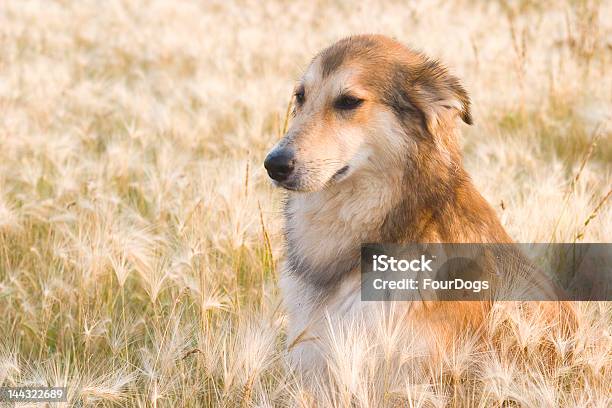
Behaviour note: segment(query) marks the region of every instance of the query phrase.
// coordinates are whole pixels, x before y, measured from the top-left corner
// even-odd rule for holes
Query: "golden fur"
[[[491,207],[475,188],[463,167],[457,140],[458,118],[471,125],[470,100],[464,88],[441,64],[384,36],[365,35],[344,39],[324,50],[314,58],[296,89],[296,104],[292,125],[275,149],[291,149],[295,154],[295,168],[290,178],[278,184],[290,191],[285,204],[287,260],[281,283],[290,319],[289,340],[292,359],[307,369],[325,361],[317,340],[325,337],[325,320],[371,318],[374,307],[359,300],[359,246],[365,242],[406,243],[512,243]],[[478,331],[490,305],[480,302],[431,302],[418,304],[393,305],[405,309],[400,318],[431,332],[429,347],[445,343],[445,339],[466,329]],[[358,106],[352,109],[339,108],[345,99]],[[550,305],[551,317],[556,306]]]

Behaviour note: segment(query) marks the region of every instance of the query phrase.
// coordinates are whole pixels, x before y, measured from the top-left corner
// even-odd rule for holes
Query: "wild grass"
[[[418,334],[407,328],[381,327],[366,337],[356,322],[351,328],[329,324],[334,344],[328,376],[313,383],[289,371],[285,363],[285,319],[276,282],[282,255],[280,193],[270,188],[261,164],[266,151],[282,132],[293,81],[317,50],[350,33],[377,32],[392,35],[445,61],[471,91],[476,125],[464,130],[465,163],[479,189],[494,206],[509,232],[519,242],[610,242],[612,219],[609,200],[611,180],[612,44],[611,3],[594,1],[528,2],[337,2],[184,2],[118,1],[25,1],[0,4],[0,385],[67,385],[70,406],[321,406],[464,406],[610,407],[612,375],[611,304],[602,302],[578,304],[580,320],[578,334],[568,339],[536,318],[497,308],[489,319],[492,336],[483,350],[466,334],[439,362],[418,347]],[[553,361],[543,359],[542,346],[553,352]]]

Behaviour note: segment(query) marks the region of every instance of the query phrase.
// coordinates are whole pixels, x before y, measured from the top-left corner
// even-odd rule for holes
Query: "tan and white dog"
[[[343,39],[316,55],[295,89],[295,109],[290,129],[266,157],[264,165],[275,184],[289,191],[284,208],[287,258],[281,279],[281,286],[290,321],[288,333],[292,359],[307,369],[321,362],[320,346],[315,343],[324,335],[325,317],[353,319],[367,307],[360,299],[360,244],[367,242],[398,243],[507,243],[511,241],[491,207],[475,188],[463,167],[457,140],[458,119],[471,125],[470,101],[466,89],[441,64],[389,38],[378,35],[361,35]],[[450,332],[479,325],[487,309],[481,302],[436,302],[425,308],[412,308],[408,318],[413,322],[423,319],[436,322],[440,332]]]

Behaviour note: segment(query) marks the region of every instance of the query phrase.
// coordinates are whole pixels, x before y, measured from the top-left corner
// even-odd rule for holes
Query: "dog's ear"
[[[433,133],[438,125],[445,121],[454,118],[458,115],[465,123],[471,125],[473,122],[470,110],[470,100],[467,92],[456,77],[450,74],[446,68],[438,62],[424,57],[419,63],[401,67],[399,78],[402,84],[395,84],[401,89],[402,95],[401,100],[411,106],[411,110],[416,110],[430,133]]]
[[[450,74],[446,68],[437,61],[426,59],[423,63],[416,67],[413,78],[412,85],[414,90],[418,96],[415,101],[419,107],[425,113],[428,127],[434,126],[447,114],[446,110],[451,110],[457,113],[465,123],[471,125],[473,122],[470,110],[470,100],[467,92],[456,77]]]

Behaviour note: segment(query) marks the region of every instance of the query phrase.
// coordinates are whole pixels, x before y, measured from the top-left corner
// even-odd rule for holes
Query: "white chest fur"
[[[287,262],[281,276],[281,285],[286,309],[289,314],[288,338],[291,360],[299,365],[315,366],[321,363],[321,344],[327,329],[327,321],[350,320],[363,313],[368,304],[360,301],[360,275],[357,269],[351,270],[330,288],[312,284],[307,276],[300,275],[290,268],[300,268],[301,263],[314,266],[317,273],[334,274],[334,268],[341,268],[358,260],[359,248],[362,242],[372,242],[378,240],[378,231],[392,203],[394,192],[387,189],[383,179],[379,182],[367,184],[348,181],[325,191],[296,195],[288,202],[286,228],[289,250],[298,261]],[[372,176],[357,178],[363,180],[372,180]]]

